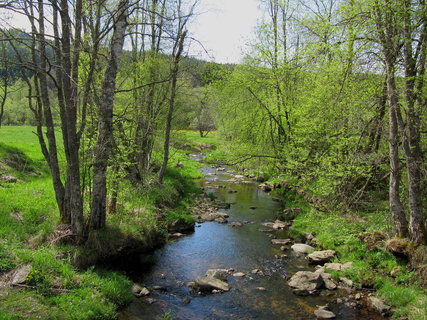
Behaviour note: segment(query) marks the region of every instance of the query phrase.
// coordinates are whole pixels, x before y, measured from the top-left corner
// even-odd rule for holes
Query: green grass
[[[37,136],[36,136],[34,127],[26,126],[2,126],[0,129],[0,143],[4,144],[17,149],[24,153],[31,159],[34,161],[44,160],[38,140]],[[0,155],[2,154],[0,151]]]
[[[132,296],[130,289],[130,282],[122,275],[112,272],[90,270],[82,272],[75,269],[70,263],[73,249],[60,246],[50,246],[48,240],[59,221],[59,217],[51,180],[36,137],[31,127],[1,127],[0,132],[0,174],[16,176],[19,180],[15,183],[4,182],[0,184],[0,272],[6,272],[20,265],[31,264],[31,269],[26,283],[35,289],[0,290],[0,319],[115,319],[117,307],[128,302]],[[55,259],[58,254],[64,255],[64,259]]]
[[[79,248],[68,245],[52,245],[50,240],[59,220],[52,184],[47,167],[32,127],[0,127],[0,175],[12,175],[19,179],[17,183],[0,182],[0,274],[29,263],[32,267],[26,282],[32,289],[0,289],[0,320],[25,319],[66,319],[85,320],[100,319],[107,320],[116,318],[117,308],[130,302],[133,297],[130,288],[132,283],[120,273],[93,268],[78,270],[73,266],[78,256],[87,257],[88,266],[92,262],[89,257],[105,258],[121,244],[123,239],[140,242],[148,248],[156,246],[165,236],[165,232],[155,217],[160,209],[166,214],[166,220],[181,219],[188,222],[193,219],[186,208],[200,191],[195,181],[202,176],[199,170],[201,164],[188,160],[187,154],[191,151],[179,147],[188,142],[192,151],[198,151],[198,146],[191,141],[193,132],[188,137],[176,136],[177,147],[172,147],[170,163],[162,187],[155,183],[142,187],[136,187],[124,179],[109,182],[118,185],[118,209],[116,214],[107,215],[107,229],[91,233],[85,247]],[[156,153],[152,158],[161,160],[161,153]],[[183,163],[183,168],[173,167],[178,162]],[[203,142],[214,139],[210,137],[199,140]],[[155,181],[156,175],[148,178]]]
[[[370,249],[360,239],[359,235],[376,230],[387,231],[387,225],[379,222],[387,219],[385,212],[376,212],[367,214],[360,213],[356,215],[344,215],[337,213],[324,213],[311,209],[300,215],[294,221],[291,234],[301,234],[305,231],[314,232],[318,243],[321,247],[336,250],[337,254],[336,262],[353,261],[353,268],[338,272],[333,272],[334,279],[343,276],[352,279],[357,287],[372,287],[378,290],[376,294],[382,298],[395,310],[394,317],[407,317],[414,320],[426,320],[427,293],[416,287],[416,274],[406,269],[406,262],[401,261],[382,248]],[[391,271],[396,268],[402,271],[394,278],[390,276]]]

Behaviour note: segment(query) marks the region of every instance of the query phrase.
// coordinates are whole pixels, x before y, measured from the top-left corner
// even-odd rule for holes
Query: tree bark
[[[390,167],[389,190],[389,203],[391,215],[394,223],[395,232],[398,237],[405,237],[408,233],[408,225],[403,206],[400,199],[400,185],[401,181],[399,155],[399,132],[398,119],[400,115],[400,109],[395,78],[395,71],[396,61],[399,51],[400,43],[399,30],[397,26],[397,20],[395,3],[389,0],[385,0],[381,5],[377,2],[373,9],[377,31],[381,46],[385,64],[386,73],[387,99],[389,106],[389,153]]]
[[[93,177],[93,191],[90,221],[90,227],[94,229],[99,229],[105,227],[106,219],[106,207],[107,185],[106,187],[108,162],[112,147],[112,140],[113,128],[112,124],[113,116],[114,99],[118,67],[123,48],[124,39],[126,30],[129,0],[121,0],[118,7],[111,46],[112,47],[108,64],[104,76],[102,87],[101,100],[99,104],[98,137],[97,143],[95,149],[95,153]]]
[[[61,180],[61,176],[58,159],[57,144],[52,113],[47,84],[47,68],[46,45],[44,19],[44,8],[43,1],[38,1],[38,9],[39,13],[38,22],[38,33],[35,23],[35,19],[32,6],[30,6],[31,12],[29,18],[32,30],[37,38],[38,48],[40,55],[40,60],[38,63],[35,49],[32,50],[33,65],[39,65],[36,75],[36,90],[39,95],[38,101],[44,117],[44,125],[46,126],[47,148],[45,143],[42,128],[43,123],[39,122],[38,133],[38,137],[41,145],[45,146],[44,151],[44,156],[49,166],[52,177],[53,186],[55,191],[55,197],[60,212],[61,222],[66,223],[70,223],[70,217],[64,203],[65,191],[64,186]],[[35,41],[32,43],[35,45]]]
[[[400,111],[399,109],[397,92],[393,67],[386,60],[387,78],[387,89],[389,108],[389,144],[390,166],[389,195],[389,202],[391,214],[395,225],[395,232],[398,237],[403,237],[407,236],[407,221],[403,207],[400,198],[400,185],[401,181],[399,157],[398,147],[399,145],[398,124],[397,115]]]
[[[158,182],[162,185],[169,158],[170,133],[171,129],[172,119],[175,106],[176,91],[178,74],[179,68],[179,64],[183,49],[185,37],[187,32],[185,30],[184,32],[180,32],[177,41],[178,48],[174,56],[174,60],[172,70],[171,96],[170,97],[168,112],[166,123],[165,135],[164,148],[163,160],[162,165],[159,171],[158,178]]]
[[[421,169],[423,162],[423,158],[420,143],[420,114],[416,107],[415,81],[417,76],[416,60],[413,55],[412,43],[413,33],[413,27],[411,21],[411,4],[409,0],[404,0],[404,22],[403,37],[404,41],[403,52],[405,75],[405,94],[407,113],[407,117],[406,130],[404,130],[403,121],[401,126],[403,133],[403,144],[407,165],[409,206],[410,212],[409,230],[411,241],[417,244],[424,243],[427,239],[424,214],[423,209],[423,193]]]

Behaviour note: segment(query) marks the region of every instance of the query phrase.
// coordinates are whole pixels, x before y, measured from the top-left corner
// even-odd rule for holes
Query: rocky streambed
[[[367,292],[354,290],[350,279],[332,277],[331,272],[351,267],[351,262],[331,263],[335,258],[335,252],[310,246],[315,243],[314,235],[307,235],[308,243],[294,243],[287,231],[290,223],[274,219],[283,206],[280,202],[268,194],[269,188],[258,184],[249,177],[229,172],[226,168],[205,167],[203,171],[206,177],[200,182],[208,197],[199,201],[193,212],[198,222],[194,232],[176,239],[155,253],[157,262],[136,276],[134,290],[137,297],[133,303],[120,313],[119,319],[163,319],[167,317],[174,319],[285,319],[382,319],[381,313],[367,306],[374,305],[384,314],[388,309]],[[298,208],[290,209],[288,214],[297,213]]]

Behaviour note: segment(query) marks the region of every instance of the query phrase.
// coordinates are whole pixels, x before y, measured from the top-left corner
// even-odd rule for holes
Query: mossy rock
[[[364,244],[366,244],[367,251],[375,251],[384,248],[385,242],[387,238],[387,234],[383,231],[375,230],[376,231],[368,232],[363,234],[358,237]]]
[[[392,238],[387,241],[385,245],[386,250],[398,257],[407,258],[411,257],[411,253],[414,249],[414,246],[412,242],[410,242],[410,240],[406,238]]]

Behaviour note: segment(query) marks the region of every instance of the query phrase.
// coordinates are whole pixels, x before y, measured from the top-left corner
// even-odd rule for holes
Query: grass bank
[[[189,141],[185,133],[175,133],[171,152],[170,167],[167,171],[164,184],[160,186],[154,183],[147,187],[136,188],[124,179],[114,183],[118,193],[117,213],[107,215],[107,230],[90,233],[86,246],[79,248],[59,242],[62,230],[58,229],[59,217],[49,172],[40,150],[37,139],[31,127],[1,127],[0,133],[0,320],[31,319],[74,319],[78,320],[105,319],[115,319],[118,308],[130,302],[133,298],[131,291],[132,282],[122,273],[93,266],[98,262],[109,258],[111,253],[122,245],[134,243],[139,248],[153,248],[166,240],[168,221],[179,219],[189,222],[193,219],[186,208],[191,204],[191,200],[199,191],[194,180],[200,176],[199,163],[188,160],[187,154],[199,150],[197,145]],[[30,270],[23,285],[12,287],[8,285],[13,271],[23,267],[28,265]],[[155,153],[154,160],[161,159],[161,153]]]

